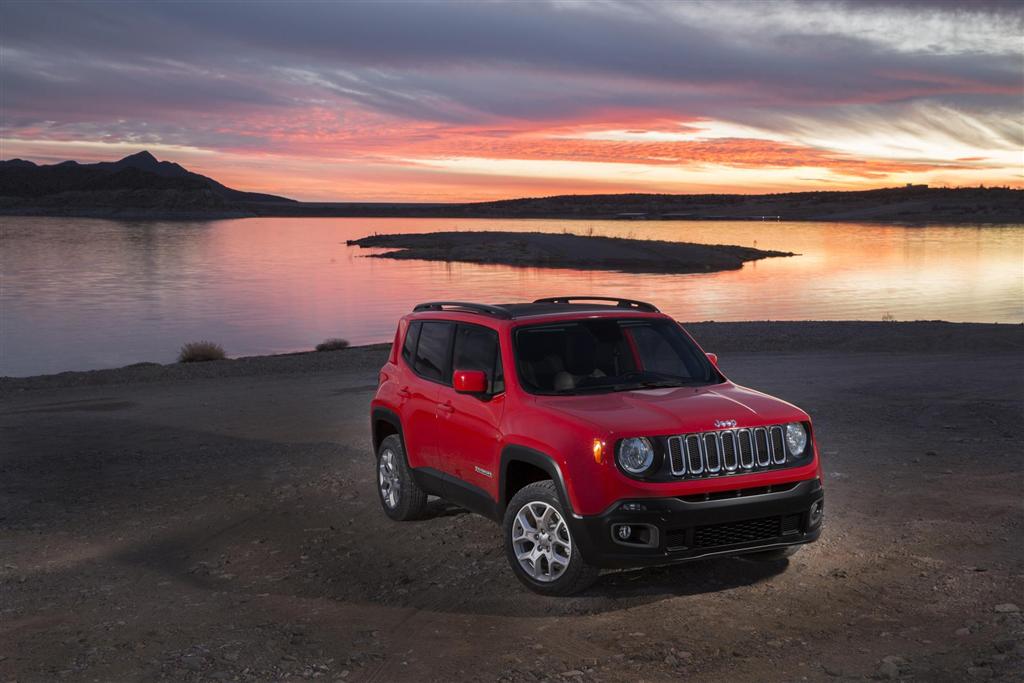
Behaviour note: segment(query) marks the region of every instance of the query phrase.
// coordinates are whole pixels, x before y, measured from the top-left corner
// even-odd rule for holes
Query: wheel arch
[[[512,497],[524,486],[535,481],[548,480],[553,481],[561,504],[570,517],[576,517],[568,495],[562,470],[551,456],[540,451],[519,445],[508,445],[501,453],[498,508],[499,515],[503,515]]]
[[[388,436],[396,433],[402,441],[404,447],[405,441],[400,418],[396,412],[388,408],[378,406],[373,408],[371,412],[371,430],[374,455],[376,454],[382,441]]]

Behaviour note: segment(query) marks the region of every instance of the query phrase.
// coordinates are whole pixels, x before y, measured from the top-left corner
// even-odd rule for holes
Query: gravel
[[[0,681],[187,680],[506,680],[659,680],[758,681],[891,676],[931,681],[1024,679],[1024,618],[1017,607],[1024,592],[1021,492],[1024,488],[1024,356],[1015,350],[1021,327],[892,323],[894,348],[871,350],[870,333],[828,331],[825,323],[716,323],[693,330],[732,379],[790,400],[812,413],[824,461],[828,510],[823,538],[783,563],[757,563],[737,558],[607,574],[587,593],[564,600],[528,594],[509,573],[496,525],[435,499],[423,522],[394,524],[378,509],[367,425],[368,405],[387,346],[354,348],[336,352],[180,366],[158,366],[5,381],[0,400]],[[809,350],[742,352],[799,336]],[[823,349],[828,338],[843,338],[856,352]]]

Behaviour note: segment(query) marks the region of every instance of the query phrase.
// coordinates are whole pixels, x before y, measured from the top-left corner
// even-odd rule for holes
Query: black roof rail
[[[633,309],[649,312],[660,312],[659,309],[652,304],[640,301],[615,297],[589,296],[562,296],[558,297],[548,297],[535,300],[534,303],[554,303],[569,304],[575,301],[591,301],[614,302],[617,307]]]
[[[512,316],[511,312],[504,308],[497,306],[467,302],[440,301],[417,304],[413,310],[414,312],[451,310],[457,312],[466,312],[483,314],[509,320]]]

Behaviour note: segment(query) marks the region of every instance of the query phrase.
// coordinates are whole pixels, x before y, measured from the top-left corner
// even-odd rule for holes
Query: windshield
[[[710,384],[723,380],[707,358],[675,322],[661,319],[615,319],[601,318],[524,327],[517,330],[515,336],[515,351],[519,376],[525,389],[534,394],[564,395]]]

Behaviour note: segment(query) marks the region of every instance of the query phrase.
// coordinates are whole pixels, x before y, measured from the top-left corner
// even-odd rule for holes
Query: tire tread
[[[573,555],[564,575],[556,581],[549,583],[543,583],[535,581],[525,574],[519,565],[514,553],[510,538],[512,524],[518,511],[528,502],[540,500],[554,506],[567,521],[569,516],[563,508],[555,483],[551,480],[532,482],[525,486],[516,493],[507,506],[502,527],[506,554],[515,575],[525,586],[538,593],[555,596],[567,596],[583,591],[596,581],[600,572],[599,568],[587,564],[580,553],[577,539],[573,538]]]
[[[404,445],[399,435],[393,434],[383,439],[378,449],[376,461],[378,466],[381,455],[387,448],[391,448],[397,455],[397,461],[401,482],[398,505],[392,509],[388,508],[381,497],[377,469],[374,473],[374,480],[380,502],[385,513],[392,519],[396,521],[412,521],[420,519],[424,516],[427,505],[427,495],[417,484],[408,465],[404,449]]]

